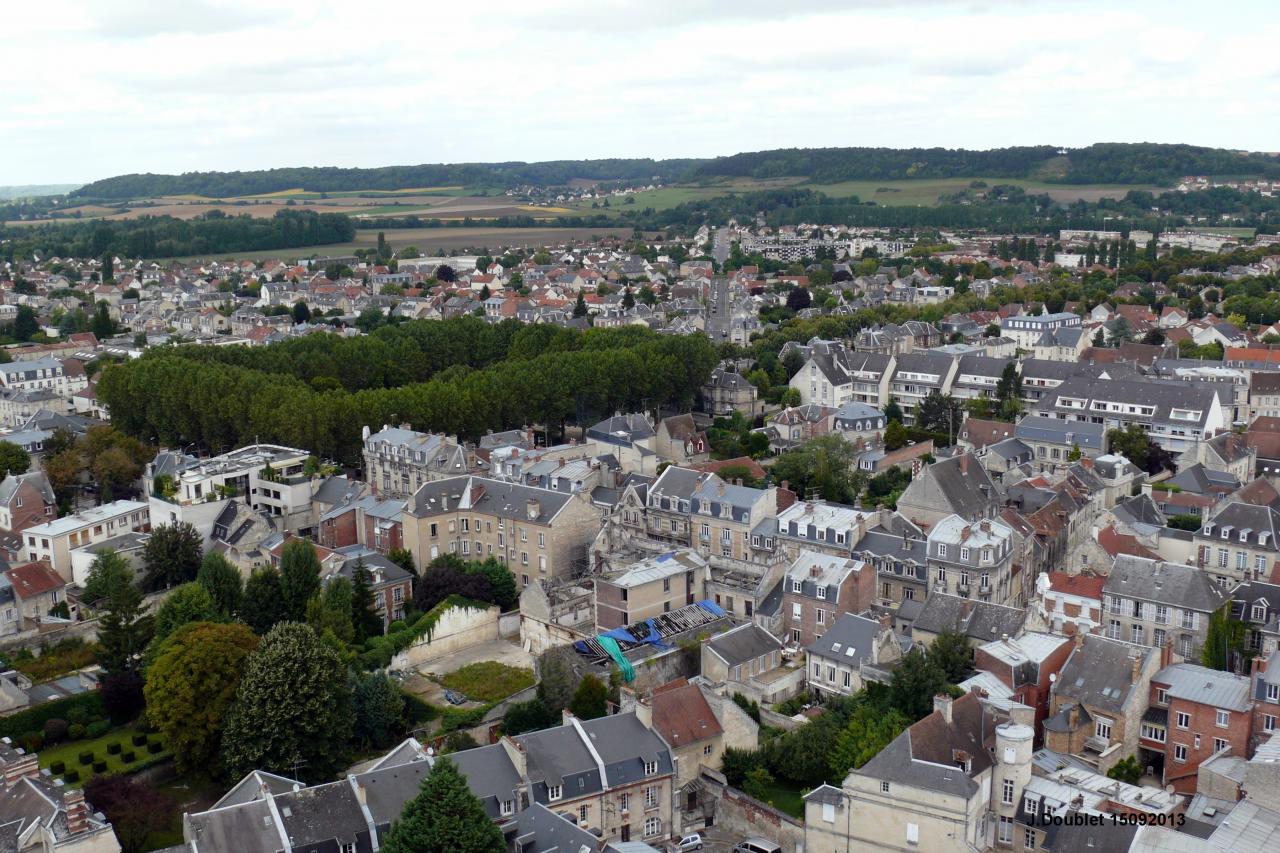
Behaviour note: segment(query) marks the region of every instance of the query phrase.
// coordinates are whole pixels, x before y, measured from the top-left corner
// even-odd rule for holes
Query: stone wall
[[[482,610],[463,607],[453,607],[443,612],[429,635],[394,656],[389,667],[392,672],[417,668],[425,663],[478,644],[499,640],[499,607],[490,606]]]
[[[712,808],[714,825],[727,831],[735,837],[744,837],[756,836],[776,842],[785,852],[804,853],[804,823],[723,783],[722,776],[704,771],[699,781],[704,785],[705,796],[715,799]]]

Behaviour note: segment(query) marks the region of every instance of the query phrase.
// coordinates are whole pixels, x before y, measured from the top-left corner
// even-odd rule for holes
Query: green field
[[[39,754],[40,768],[47,768],[57,761],[63,762],[67,771],[76,770],[79,774],[79,781],[68,783],[70,787],[79,787],[95,774],[91,765],[82,765],[79,760],[79,753],[93,751],[96,760],[106,762],[106,773],[122,773],[129,772],[145,762],[149,762],[171,755],[167,749],[155,754],[149,752],[146,746],[137,747],[132,744],[131,736],[139,732],[129,727],[114,730],[99,738],[71,741],[41,750]],[[113,755],[107,753],[108,744],[121,744],[121,751]],[[128,752],[134,752],[135,760],[129,763],[123,762],[123,755]],[[153,734],[148,736],[150,740],[155,740],[158,736]]]
[[[463,694],[469,699],[491,703],[500,701],[535,684],[533,672],[525,668],[513,667],[497,661],[482,661],[470,664],[440,677],[438,681],[443,686]]]

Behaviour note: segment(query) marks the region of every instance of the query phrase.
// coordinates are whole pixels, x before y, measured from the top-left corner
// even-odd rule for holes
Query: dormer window
[[[1252,606],[1251,611],[1251,620],[1255,622],[1266,622],[1266,605],[1263,603],[1257,603]]]
[[[966,547],[962,547],[960,550],[960,559],[967,562],[970,558],[970,549]]]
[[[1249,531],[1247,530],[1242,530],[1239,535],[1239,541],[1243,543],[1247,542]]]
[[[562,787],[558,784],[553,786],[548,786],[548,797],[550,801],[556,801],[562,798]]]
[[[1206,523],[1204,527],[1204,534],[1207,536],[1211,536],[1214,528],[1214,523]]]
[[[939,557],[947,557],[947,545],[940,543],[937,548],[937,553]]]
[[[795,593],[802,593],[802,581],[797,579],[793,579],[791,585],[791,591]]]
[[[816,589],[816,595],[818,599],[825,600],[827,597],[827,587],[819,585]]]
[[[656,761],[654,762],[645,762],[644,767],[644,775],[649,776],[656,775],[658,771],[658,766]]]

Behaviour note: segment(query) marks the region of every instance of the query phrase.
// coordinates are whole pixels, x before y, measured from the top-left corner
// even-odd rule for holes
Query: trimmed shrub
[[[107,769],[107,761],[96,761],[93,765],[94,772],[99,774],[104,773]]]
[[[93,751],[86,751],[79,753],[78,757],[80,765],[89,765],[93,763],[95,759],[95,755]]]
[[[136,733],[132,736],[131,741],[133,746],[145,746],[148,741],[147,734]]]
[[[148,744],[147,749],[150,754],[156,754],[160,753],[163,749],[163,745],[158,742],[152,742]]]
[[[121,753],[122,745],[118,742],[108,743],[107,748],[106,748],[108,755],[116,755]]]
[[[105,719],[90,723],[86,728],[86,735],[90,738],[97,738],[107,734],[111,729],[111,723]]]
[[[121,761],[126,764],[132,764],[136,759],[136,753],[131,750],[122,753],[121,757]]]
[[[87,730],[83,724],[75,723],[68,727],[68,740],[78,740],[84,738]]]
[[[62,775],[65,769],[65,762],[60,760],[52,762],[49,769],[52,775]]]
[[[71,784],[77,783],[80,777],[78,770],[72,769],[63,774],[64,783]]]
[[[73,724],[77,724],[83,727],[90,722],[90,710],[84,707],[76,707],[69,710],[67,716],[69,723]]]
[[[55,744],[60,742],[66,738],[69,728],[69,724],[66,720],[59,718],[53,718],[45,721],[43,727],[43,737],[46,744]]]
[[[29,752],[38,752],[43,746],[44,740],[43,735],[39,732],[29,732],[22,736],[21,741],[24,748]]]

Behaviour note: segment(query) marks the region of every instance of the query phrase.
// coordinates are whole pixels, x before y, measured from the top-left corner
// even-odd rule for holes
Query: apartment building
[[[1253,718],[1249,678],[1188,663],[1178,663],[1162,669],[1151,678],[1150,708],[1143,718],[1140,741],[1140,763],[1162,770],[1164,784],[1183,794],[1196,794],[1199,766],[1209,758],[1223,753],[1243,758],[1249,758]]]
[[[1014,532],[1010,526],[998,518],[971,522],[953,514],[941,520],[930,529],[927,536],[928,570],[931,590],[998,604],[1008,604],[1015,598],[1011,584]]]
[[[888,669],[878,669],[902,659],[902,648],[893,630],[892,618],[887,615],[876,618],[845,612],[837,618],[820,637],[805,646],[807,681],[809,689],[819,694],[851,696],[864,688],[868,680],[882,681]]]
[[[1159,649],[1172,644],[1173,659],[1179,661],[1198,661],[1207,635],[1211,614],[1223,608],[1230,598],[1230,592],[1214,582],[1209,574],[1196,567],[1127,555],[1119,555],[1103,586],[1103,620],[1107,637]]]
[[[1280,557],[1280,512],[1271,507],[1230,500],[1220,505],[1196,533],[1193,540],[1199,566],[1224,587],[1234,587],[1237,583],[1268,578]]]
[[[782,635],[793,645],[808,646],[826,633],[842,614],[862,612],[873,604],[876,590],[876,573],[873,566],[846,556],[835,556],[812,551],[805,551],[800,553],[787,570],[782,581]]]
[[[34,525],[53,520],[57,514],[56,498],[46,476],[42,470],[20,474],[9,473],[0,484],[0,530],[18,533]]]
[[[808,343],[808,358],[805,364],[791,379],[789,385],[800,393],[803,404],[816,403],[836,409],[848,402],[860,402],[879,407],[885,404],[888,398],[888,381],[894,369],[895,357],[891,355],[851,351],[840,341],[823,341],[815,339]]]
[[[920,403],[932,393],[947,395],[951,393],[954,380],[959,369],[959,360],[943,355],[932,353],[910,353],[896,356],[887,391],[889,397],[897,401],[902,411],[905,423],[914,423],[914,414]],[[954,426],[958,431],[962,419],[958,419]],[[975,371],[981,368],[974,366]]]
[[[1132,424],[1140,426],[1153,441],[1172,453],[1180,453],[1228,428],[1228,416],[1214,388],[1180,382],[1155,380],[1113,380],[1076,376],[1047,391],[1036,405],[1037,413],[1071,422],[1079,421],[1105,425],[1106,429],[1124,429]]]
[[[1082,324],[1082,319],[1079,315],[1068,312],[1059,312],[1054,314],[1028,315],[1002,318],[1000,322],[1002,336],[1013,338],[1019,347],[1028,350],[1033,349],[1045,333],[1060,329],[1079,328]]]
[[[71,552],[75,549],[84,548],[131,531],[148,531],[152,528],[148,504],[130,500],[119,500],[29,527],[23,533],[25,557],[29,562],[44,561],[66,582],[83,586],[88,577],[74,576]]]
[[[76,369],[68,370],[61,359],[44,357],[35,360],[10,362],[0,365],[0,386],[9,389],[23,391],[48,391],[69,399],[71,395],[87,386],[87,377],[78,362]]]
[[[423,567],[441,554],[452,553],[467,561],[494,557],[508,565],[522,587],[533,581],[574,575],[586,568],[588,547],[600,527],[600,514],[585,497],[483,477],[465,476],[427,482],[408,501],[401,521],[405,545],[414,556],[415,564]]]
[[[395,427],[385,426],[374,434],[367,426],[362,429],[363,446],[362,453],[367,481],[382,497],[407,498],[428,482],[470,473],[468,453],[455,437],[417,432],[405,426]]]
[[[752,532],[761,522],[775,517],[779,509],[780,492],[777,487],[758,489],[729,483],[715,474],[670,465],[648,489],[645,514],[646,532],[650,538],[696,549],[706,558],[716,557],[748,561],[752,559]]]

